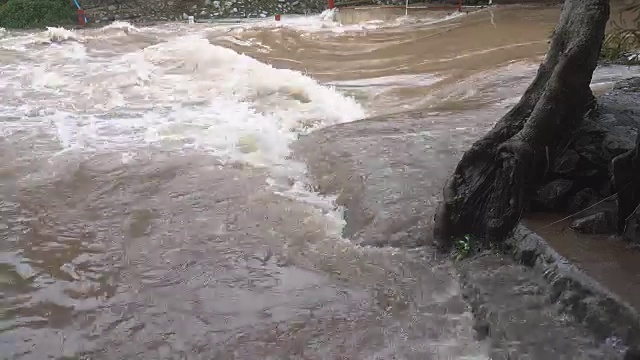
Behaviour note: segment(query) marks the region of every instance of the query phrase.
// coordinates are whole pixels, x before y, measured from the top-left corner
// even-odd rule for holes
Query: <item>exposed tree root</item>
[[[439,245],[446,248],[450,247],[454,239],[468,235],[486,242],[500,242],[507,237],[519,221],[532,186],[541,181],[545,174],[545,169],[562,151],[587,112],[595,106],[595,100],[589,87],[598,59],[609,14],[609,0],[567,0],[564,4],[561,16],[551,41],[550,48],[533,81],[517,104],[482,138],[475,143],[463,156],[452,175],[445,185],[443,199],[436,213],[434,235]]]

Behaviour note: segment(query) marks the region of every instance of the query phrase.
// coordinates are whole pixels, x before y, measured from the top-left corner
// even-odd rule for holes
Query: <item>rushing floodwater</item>
[[[329,197],[315,194],[304,163],[293,159],[290,146],[301,136],[331,125],[404,110],[428,108],[434,112],[432,136],[460,133],[465,142],[478,136],[519,98],[546,50],[547,38],[558,16],[558,8],[494,9],[459,16],[442,14],[342,26],[321,16],[288,18],[279,26],[271,20],[232,25],[170,24],[139,28],[123,23],[73,33],[59,28],[37,33],[0,32],[0,277],[0,355],[14,359],[74,358],[92,359],[485,359],[485,344],[476,341],[450,262],[436,258],[430,249],[363,248],[343,237],[343,210]],[[628,68],[605,68],[595,74],[594,89],[606,89],[613,81],[636,71]],[[429,146],[458,148],[462,143],[437,141]]]

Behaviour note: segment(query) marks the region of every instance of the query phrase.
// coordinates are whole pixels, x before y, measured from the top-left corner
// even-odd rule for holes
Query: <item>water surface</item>
[[[59,28],[41,32],[4,32],[0,33],[0,186],[0,354],[11,359],[394,359],[443,359],[486,358],[486,344],[476,341],[451,263],[427,249],[369,248],[345,238],[344,210],[332,196],[317,194],[306,164],[292,157],[291,146],[301,137],[319,129],[368,117],[420,109],[430,133],[411,133],[412,122],[397,122],[397,145],[408,132],[427,144],[422,148],[451,152],[432,179],[444,177],[464,146],[484,132],[522,93],[546,50],[548,36],[558,17],[559,8],[495,8],[465,15],[444,14],[340,25],[325,16],[287,17],[280,24],[267,20],[235,24],[166,24],[139,28],[123,23],[73,33]],[[594,78],[594,88],[604,90],[615,80],[633,73],[634,68],[601,68]],[[361,122],[343,143],[351,146],[375,129],[375,122]],[[325,170],[339,177],[339,168]],[[342,179],[352,185],[358,179]]]

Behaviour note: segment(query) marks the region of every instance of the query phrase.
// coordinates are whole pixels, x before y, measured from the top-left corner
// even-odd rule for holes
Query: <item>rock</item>
[[[476,321],[473,326],[473,328],[476,333],[476,340],[478,341],[482,341],[489,337],[490,333],[490,324],[488,321],[482,320],[476,320]]]
[[[556,179],[538,189],[533,200],[534,204],[545,210],[557,210],[563,203],[566,199],[566,197],[573,185],[572,181],[565,179]]]
[[[591,234],[603,234],[610,233],[614,231],[613,227],[607,216],[605,212],[600,212],[595,214],[584,217],[576,220],[571,224],[571,228],[578,232],[582,233]]]
[[[624,238],[627,240],[636,244],[640,244],[640,211],[637,207],[636,209],[625,221]]]
[[[188,15],[185,13],[183,13],[182,16],[183,20],[187,20],[188,19]]]
[[[627,350],[624,355],[623,360],[640,360],[640,349],[636,347],[632,347],[628,349]]]
[[[563,175],[572,172],[576,169],[580,156],[575,150],[569,149],[563,154],[555,160],[553,171],[558,174],[562,174]]]
[[[583,210],[595,204],[600,200],[600,196],[598,192],[591,188],[585,188],[576,193],[568,202],[567,211],[571,213],[575,213],[579,211]]]
[[[609,166],[614,157],[633,149],[637,130],[640,126],[640,77],[619,81],[612,91],[599,97],[597,110],[582,123],[577,132],[571,149],[575,150],[591,167],[606,175]]]
[[[618,216],[617,227],[618,233],[627,233],[626,228],[630,227],[630,231],[634,234],[632,237],[635,241],[636,223],[638,208],[640,201],[640,133],[636,139],[636,143],[635,148],[613,159],[611,169],[611,182],[615,190],[618,191],[617,206],[617,212]]]
[[[561,271],[565,268],[554,258],[545,256],[546,261],[540,261],[535,270],[518,264],[509,256],[488,253],[461,261],[458,265],[464,297],[468,302],[477,322],[473,327],[477,332],[478,339],[481,332],[487,331],[487,359],[554,359],[614,359],[620,357],[611,356],[611,351],[593,340],[590,331],[594,323],[598,326],[600,321],[606,324],[606,329],[624,327],[618,320],[628,314],[618,311],[611,317],[604,307],[594,300],[600,300],[602,295],[598,293],[594,295],[571,292],[571,286],[578,287],[577,281],[584,281],[585,276],[576,276],[575,272],[568,276]],[[553,292],[561,296],[567,295],[585,303],[581,308],[590,311],[595,308],[592,323],[583,322],[573,315],[573,309],[561,307],[554,301],[550,301],[550,296]],[[548,281],[545,277],[551,275],[560,278],[559,284]],[[558,311],[562,311],[563,321],[558,321]],[[636,326],[634,317],[629,317],[629,321]],[[561,284],[565,286],[561,290],[556,287]]]
[[[617,156],[626,152],[634,148],[635,143],[633,138],[628,135],[633,134],[636,130],[629,127],[624,126],[622,127],[616,127],[615,132],[617,133],[621,133],[624,135],[618,135],[610,133],[606,135],[604,140],[603,147],[607,155],[612,159]]]

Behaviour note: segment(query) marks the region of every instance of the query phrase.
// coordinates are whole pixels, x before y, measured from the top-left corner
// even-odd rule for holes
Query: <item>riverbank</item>
[[[640,340],[640,299],[637,295],[640,282],[640,270],[635,266],[640,258],[636,228],[629,224],[637,218],[638,195],[630,190],[637,186],[637,171],[633,164],[640,121],[640,77],[616,82],[612,89],[598,97],[597,109],[589,113],[556,163],[550,164],[545,181],[535,193],[524,222],[533,229],[520,224],[500,252],[484,252],[457,263],[465,296],[483,332],[490,338],[492,351],[499,359],[510,353],[531,354],[535,358],[553,358],[539,344],[566,349],[565,358],[637,359]],[[597,356],[579,352],[585,345],[580,345],[572,351],[572,346],[594,340],[603,351]],[[590,336],[584,337],[575,325],[586,329]],[[568,325],[564,321],[563,314],[572,318]],[[546,308],[551,312],[540,312],[539,308]],[[571,339],[571,344],[562,344],[567,339]],[[625,234],[616,238],[616,232]],[[561,233],[554,231],[561,227]]]
[[[476,320],[476,330],[491,343],[491,354],[497,358],[508,358],[508,354],[527,354],[533,358],[598,359],[634,359],[637,357],[625,357],[636,353],[640,340],[640,318],[637,310],[616,293],[592,278],[588,272],[584,272],[553,249],[547,241],[521,224],[507,243],[507,247],[503,253],[486,252],[461,261],[457,265],[460,274],[464,295],[471,307]],[[547,353],[553,349],[564,349],[561,358]],[[598,348],[595,353],[589,349]]]
[[[84,0],[79,3],[86,14],[89,26],[100,25],[115,21],[126,21],[134,23],[159,23],[173,21],[186,21],[189,17],[193,17],[195,21],[205,21],[229,18],[233,19],[260,18],[270,17],[276,14],[317,14],[327,9],[328,4],[326,0],[298,0],[294,1],[274,0],[153,0],[149,1]],[[404,7],[404,2],[395,0],[375,0],[367,3],[347,2],[337,2],[338,7],[349,7],[367,5],[387,5]],[[492,3],[499,5],[504,4],[559,4],[558,0],[499,0]],[[411,7],[417,7],[428,5],[457,7],[458,0],[436,1],[412,2]],[[466,1],[464,5],[487,5],[488,1]],[[71,19],[76,8],[70,9]],[[65,18],[64,25],[68,25],[68,19]]]
[[[306,14],[319,13],[326,9],[327,4],[326,0],[302,0],[292,1],[270,0],[188,0],[184,1],[168,0],[154,0],[145,2],[133,1],[116,1],[85,0],[82,5],[88,15],[90,23],[102,24],[116,20],[124,20],[132,22],[153,22],[176,21],[186,21],[190,15],[197,21],[227,18],[262,18],[276,14]]]

